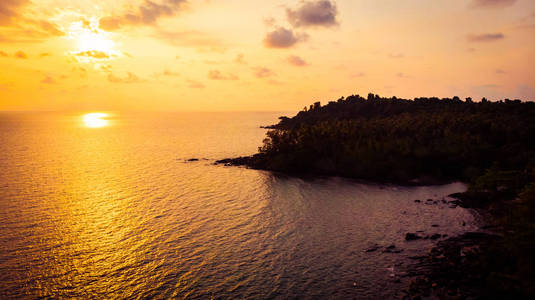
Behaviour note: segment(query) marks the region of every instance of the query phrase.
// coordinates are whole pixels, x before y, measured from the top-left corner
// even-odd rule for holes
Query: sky
[[[535,100],[535,1],[531,0],[282,0],[137,0],[133,1],[77,0],[0,0],[0,110],[123,110],[146,111],[295,111],[316,101],[326,102],[354,94],[366,95],[370,93],[407,98],[431,96],[446,97]]]

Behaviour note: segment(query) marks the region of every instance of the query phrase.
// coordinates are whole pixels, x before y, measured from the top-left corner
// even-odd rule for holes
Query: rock
[[[191,158],[186,161],[188,162],[195,162],[200,160],[197,158]]]
[[[434,234],[430,236],[430,238],[431,240],[435,240],[440,238],[443,236],[440,234]]]
[[[431,225],[431,227],[439,227],[439,225],[438,224],[435,224]]]
[[[377,245],[375,245],[365,250],[366,253],[374,252],[381,248],[381,246]]]
[[[415,203],[421,203],[421,200],[414,200]]]
[[[399,253],[403,252],[403,249],[397,249],[395,245],[393,244],[389,246],[382,252],[385,253]]]
[[[421,239],[421,238],[423,238],[418,235],[414,233],[407,233],[405,237],[405,240],[410,241]]]

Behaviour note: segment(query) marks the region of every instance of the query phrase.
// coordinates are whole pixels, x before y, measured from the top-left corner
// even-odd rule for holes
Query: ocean
[[[400,297],[409,279],[405,276],[414,262],[411,257],[426,254],[436,242],[429,239],[409,242],[404,239],[406,232],[419,232],[423,236],[438,233],[450,236],[477,229],[478,217],[474,212],[442,202],[449,194],[466,190],[466,186],[459,182],[437,186],[408,187],[328,177],[300,178],[269,172],[214,164],[215,160],[253,154],[262,144],[266,131],[259,126],[274,124],[281,113],[109,113],[105,127],[89,128],[79,113],[0,113],[0,298],[110,298],[259,299],[308,299],[389,298]],[[384,251],[393,244],[397,251]]]

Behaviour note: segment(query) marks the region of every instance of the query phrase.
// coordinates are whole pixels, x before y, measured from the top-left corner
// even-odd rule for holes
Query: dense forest
[[[481,254],[472,259],[467,272],[480,273],[478,284],[490,295],[516,296],[521,298],[535,294],[535,103],[506,99],[495,103],[484,99],[476,102],[469,98],[462,100],[457,97],[444,99],[432,98],[418,98],[411,100],[392,98],[383,98],[370,93],[367,98],[355,95],[333,101],[323,106],[318,102],[305,108],[294,117],[281,117],[278,124],[270,126],[265,140],[258,153],[252,156],[218,161],[226,164],[298,174],[336,175],[385,182],[416,184],[438,183],[461,179],[469,184],[468,192],[457,195],[464,207],[476,207],[486,209],[491,215],[489,222],[500,228],[504,237],[483,250]]]
[[[279,124],[271,126],[263,145],[253,159],[244,161],[252,167],[294,173],[308,173],[345,176],[380,181],[406,182],[436,180],[440,181],[457,180],[473,181],[487,172],[502,172],[505,177],[516,176],[515,180],[529,180],[530,172],[535,164],[534,151],[535,147],[535,103],[508,100],[497,102],[490,102],[485,99],[476,103],[469,98],[463,101],[456,97],[451,99],[425,98],[406,100],[395,98],[384,98],[371,94],[366,99],[357,95],[339,99],[322,106],[319,101],[290,118],[281,116]]]

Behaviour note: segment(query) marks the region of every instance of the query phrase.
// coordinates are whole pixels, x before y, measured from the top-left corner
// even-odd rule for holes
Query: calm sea
[[[370,184],[338,178],[299,179],[250,169],[213,165],[216,159],[253,154],[262,143],[265,133],[259,126],[276,123],[280,113],[195,113],[111,114],[108,127],[86,128],[79,114],[33,113],[1,113],[0,118],[0,298],[163,298],[220,299],[359,298],[399,297],[408,280],[403,276],[413,262],[409,257],[426,254],[434,242],[428,240],[405,242],[405,232],[423,231],[422,235],[437,233],[453,235],[476,228],[476,217],[462,208],[449,208],[447,204],[426,205],[413,200],[442,199],[446,195],[466,189],[461,183],[429,187],[410,187]],[[402,253],[383,253],[384,248],[394,244]],[[365,250],[375,246],[384,247],[372,253]],[[188,162],[193,157],[200,161]]]

